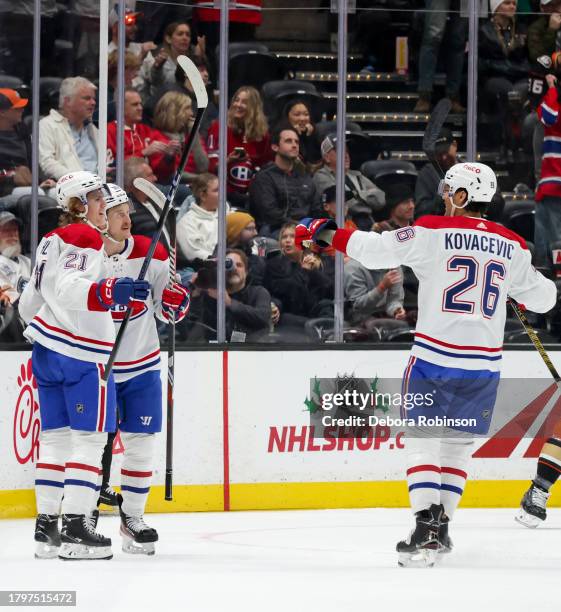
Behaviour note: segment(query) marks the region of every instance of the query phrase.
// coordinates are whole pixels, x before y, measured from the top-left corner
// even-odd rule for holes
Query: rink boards
[[[400,435],[388,437],[383,428],[372,428],[372,435],[356,440],[314,438],[310,423],[310,379],[353,375],[366,378],[400,379],[407,361],[407,351],[320,350],[312,351],[273,351],[255,352],[242,350],[225,352],[213,351],[178,352],[176,358],[174,465],[174,501],[164,502],[163,488],[165,472],[165,432],[159,436],[156,469],[148,509],[157,512],[360,507],[400,507],[408,504],[407,490],[404,480],[404,443]],[[34,466],[40,453],[39,442],[40,423],[37,392],[30,369],[30,352],[0,352],[2,410],[0,414],[0,517],[31,517],[35,512],[33,488]],[[471,507],[516,507],[529,479],[534,475],[540,440],[540,428],[548,416],[558,416],[561,404],[552,389],[545,395],[524,399],[526,431],[508,430],[506,441],[477,440],[468,483],[462,504]],[[547,372],[536,351],[506,351],[503,361],[503,377],[516,380],[547,379]],[[122,446],[118,437],[114,449],[112,484],[118,484]],[[561,505],[561,491],[554,491],[549,505]],[[552,361],[561,368],[561,353],[551,353]]]

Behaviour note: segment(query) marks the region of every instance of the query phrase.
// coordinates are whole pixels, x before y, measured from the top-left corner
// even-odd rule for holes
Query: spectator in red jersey
[[[181,152],[187,131],[191,129],[193,122],[192,100],[189,96],[180,92],[170,91],[163,96],[156,105],[154,116],[154,126],[158,131],[157,137],[161,144],[170,147],[170,151],[160,156],[153,165],[159,184],[169,184],[175,171],[179,164]],[[209,164],[206,148],[202,139],[198,137],[195,141],[187,162],[183,170],[182,179],[189,182],[198,175],[207,171]]]
[[[537,111],[544,128],[544,139],[542,153],[542,161],[540,179],[537,185],[536,196],[535,232],[534,236],[536,265],[552,265],[551,243],[561,238],[561,125],[558,78],[552,74],[548,74],[545,79],[549,88]]]
[[[125,91],[124,118],[125,123],[124,132],[124,159],[131,157],[146,157],[153,170],[162,158],[169,157],[173,159],[180,146],[178,142],[167,141],[155,130],[148,125],[141,122],[143,109],[142,101],[139,93],[133,87],[127,87]],[[116,158],[117,128],[116,120],[107,125],[108,166],[113,166]]]
[[[227,187],[229,201],[233,204],[243,207],[247,206],[247,193],[255,172],[272,159],[272,154],[267,121],[263,111],[263,104],[259,93],[254,87],[241,87],[234,93],[228,112],[227,147],[228,183]],[[218,164],[218,141],[219,125],[217,119],[210,127],[207,141],[209,158],[209,171],[216,173]]]

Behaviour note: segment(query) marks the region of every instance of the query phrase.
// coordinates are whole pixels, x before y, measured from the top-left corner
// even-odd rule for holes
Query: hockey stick
[[[435,150],[443,126],[451,110],[451,100],[447,98],[442,98],[434,108],[427,123],[423,137],[422,146],[424,152],[439,176],[444,176],[445,172],[438,162]]]
[[[175,318],[171,317],[168,324],[168,341],[167,408],[166,451],[165,494],[165,500],[169,501],[173,499],[172,479],[173,475],[173,428],[174,406],[174,367],[175,345]],[[176,281],[176,253],[177,249],[176,238],[176,214],[173,208],[168,213],[169,241],[169,263],[170,285]],[[134,179],[134,186],[141,191],[156,204],[159,209],[163,209],[165,202],[165,196],[155,185],[141,177]]]
[[[529,322],[524,312],[519,305],[514,299],[509,297],[508,301],[513,310],[520,321],[531,341],[538,352],[557,385],[561,388],[561,377],[552,363],[548,354],[537,334]]]
[[[185,56],[178,56],[177,61],[191,82],[197,101],[197,110],[194,123],[186,139],[181,156],[179,164],[166,197],[165,203],[148,251],[140,271],[138,280],[144,279],[153,256],[163,228],[167,215],[171,207],[181,179],[182,172],[200,128],[201,122],[208,104],[208,96],[200,72],[190,59]],[[132,313],[132,307],[129,306],[122,322],[103,375],[103,381],[108,381],[118,351]]]
[[[170,319],[168,327],[168,365],[167,388],[167,418],[166,441],[166,461],[165,484],[165,500],[172,501],[173,497],[173,431],[174,409],[174,369],[175,347],[175,314]],[[170,218],[169,229],[170,244],[169,255],[169,261],[170,283],[176,282],[176,256],[177,252],[176,229],[176,211],[172,209],[169,214]]]

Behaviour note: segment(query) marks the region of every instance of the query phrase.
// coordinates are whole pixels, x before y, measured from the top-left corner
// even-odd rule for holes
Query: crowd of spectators
[[[320,323],[334,320],[335,251],[298,251],[294,243],[295,221],[308,216],[335,216],[337,140],[335,133],[320,134],[309,101],[297,94],[276,111],[274,123],[266,114],[259,89],[245,84],[232,94],[227,114],[226,321],[228,341],[266,341],[271,338],[314,338]],[[180,153],[193,123],[196,98],[176,57],[184,53],[193,59],[208,89],[210,103],[204,123],[182,173],[182,183],[176,200],[178,273],[193,290],[193,313],[177,331],[188,341],[207,341],[216,338],[219,129],[213,79],[217,78],[214,50],[217,23],[215,9],[196,9],[193,22],[178,6],[171,21],[150,24],[155,36],[138,41],[138,13],[130,7],[125,15],[126,37],[124,107],[124,186],[133,204],[133,232],[150,236],[155,232],[161,210],[134,186],[134,178],[143,177],[166,192],[179,162]],[[561,0],[538,0],[534,4],[542,16],[520,17],[518,0],[490,0],[483,2],[488,13],[480,22],[479,41],[480,110],[494,118],[487,136],[501,146],[505,156],[523,147],[523,125],[543,150],[537,182],[536,259],[540,265],[551,266],[551,250],[561,231],[561,158],[557,72],[561,70]],[[82,74],[62,79],[56,106],[40,119],[38,138],[41,195],[50,195],[58,178],[74,170],[104,171],[113,178],[117,154],[117,12],[111,11],[109,26],[107,155],[98,152],[97,89],[87,53],[95,37],[91,28],[93,4],[83,0],[72,5],[83,5],[77,58]],[[14,214],[22,196],[31,190],[31,134],[27,123],[21,120],[28,103],[15,89],[0,88],[0,214],[0,316],[17,304],[18,291],[30,272],[27,258],[21,255],[21,223]],[[414,187],[397,176],[379,183],[353,165],[353,150],[345,147],[344,213],[346,227],[382,232],[405,227],[424,214],[439,214],[442,205],[436,189],[441,177],[430,162],[420,169]],[[343,286],[346,325],[365,339],[382,339],[393,331],[410,329],[415,323],[415,302],[407,297],[414,286],[406,269],[370,270],[345,257]],[[426,12],[418,53],[418,99],[412,112],[429,113],[439,90],[434,87],[439,55],[446,57],[444,94],[452,100],[452,114],[465,114],[463,82],[467,24],[460,0],[425,0]],[[436,159],[443,172],[458,161],[458,142],[452,131],[444,127],[436,143]],[[239,32],[251,37],[256,10],[247,7],[252,19],[237,22]],[[29,74],[16,70],[24,51],[14,50],[7,65],[29,82]],[[0,340],[18,328],[17,311],[0,330]],[[377,44],[363,44],[370,63],[376,65]],[[170,248],[170,220],[162,232],[161,243]],[[28,20],[29,12],[13,12],[13,23]],[[45,3],[46,24],[50,24],[50,2]],[[5,34],[0,45],[12,40]]]

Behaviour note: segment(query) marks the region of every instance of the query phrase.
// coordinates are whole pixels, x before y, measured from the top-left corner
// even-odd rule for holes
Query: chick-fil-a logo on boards
[[[39,454],[39,436],[41,428],[37,388],[37,384],[32,371],[32,362],[30,357],[25,364],[21,365],[17,381],[19,392],[14,413],[13,428],[13,442],[15,457],[20,464],[37,461]]]

